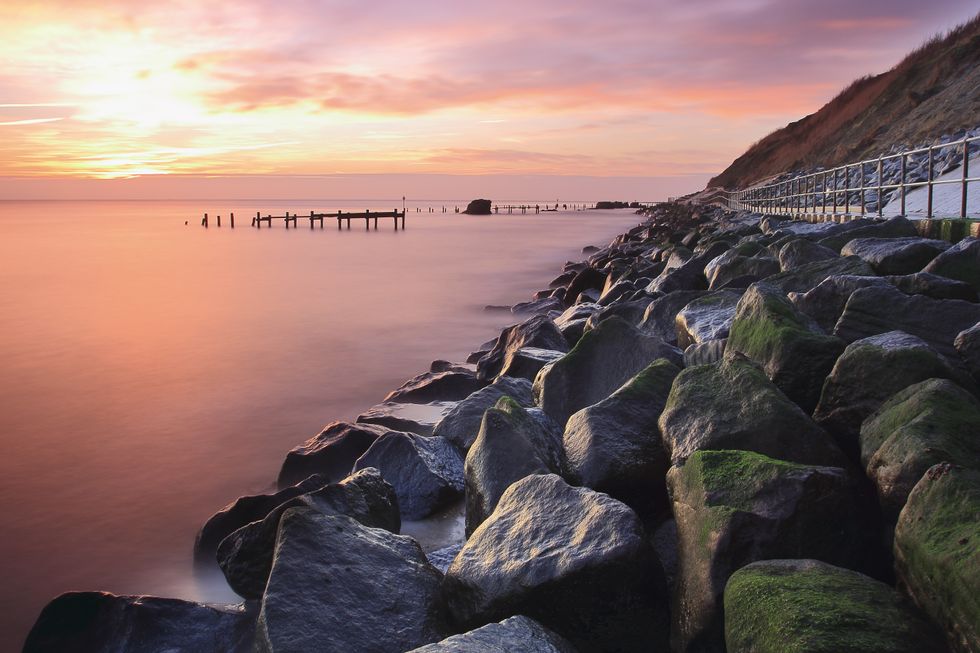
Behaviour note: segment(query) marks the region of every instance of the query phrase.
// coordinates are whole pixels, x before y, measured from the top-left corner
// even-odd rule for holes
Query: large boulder
[[[724,594],[725,636],[728,653],[915,653],[943,653],[946,649],[941,635],[902,594],[886,584],[854,571],[833,566],[817,560],[770,560],[754,562],[740,569],[730,577]]]
[[[466,209],[464,211],[465,214],[474,215],[491,215],[492,201],[488,199],[476,199],[469,202]]]
[[[218,545],[223,539],[236,530],[252,522],[261,520],[277,507],[290,499],[323,487],[329,483],[327,476],[313,475],[296,484],[274,493],[242,496],[210,517],[197,534],[194,549],[196,564],[213,564]]]
[[[962,240],[939,255],[926,266],[923,271],[935,274],[969,283],[980,292],[980,239],[970,237]]]
[[[708,291],[676,291],[656,299],[648,304],[639,326],[641,330],[657,337],[669,344],[677,344],[677,336],[676,317],[681,310],[693,301],[708,294]]]
[[[822,261],[839,257],[838,253],[834,250],[818,244],[810,240],[801,238],[794,238],[782,246],[778,252],[779,263],[781,271],[793,270],[818,261]]]
[[[643,319],[649,306],[653,300],[653,296],[642,293],[642,298],[635,300],[625,300],[614,303],[609,306],[603,308],[588,318],[584,331],[588,331],[593,329],[602,321],[612,316],[617,316],[634,325],[638,325]]]
[[[842,465],[843,457],[831,438],[768,380],[764,373],[748,362],[729,356],[719,364],[698,366],[685,369],[675,379],[659,423],[666,448],[674,464],[680,464],[699,449],[739,449],[753,451],[779,459],[814,465]]]
[[[674,651],[724,652],[723,594],[730,575],[747,563],[773,558],[813,558],[852,567],[860,563],[864,555],[863,521],[855,502],[854,481],[843,468],[798,465],[746,451],[698,451],[681,467],[673,467],[666,476],[678,533],[679,573],[672,611],[672,647]]]
[[[432,434],[434,426],[451,409],[456,405],[456,401],[437,401],[429,403],[411,403],[385,402],[374,406],[359,415],[356,419],[356,423],[373,424],[382,426],[397,431],[405,431],[427,436]]]
[[[546,365],[562,357],[568,350],[554,350],[531,347],[522,347],[508,356],[498,378],[510,377],[516,379],[522,379],[533,381],[539,371]]]
[[[980,323],[959,332],[954,340],[954,346],[966,368],[976,381],[980,382]]]
[[[843,256],[857,256],[868,263],[879,275],[901,275],[919,272],[935,257],[951,246],[946,241],[929,239],[918,237],[907,237],[905,238],[862,238],[851,240],[840,250]]]
[[[928,469],[937,463],[945,461],[974,469],[980,469],[980,440],[976,432],[980,424],[980,401],[955,383],[945,379],[933,378],[908,387],[891,397],[863,422],[860,432],[861,461],[875,486],[884,515],[894,524],[914,486]]]
[[[446,634],[441,588],[442,575],[430,564],[414,539],[367,527],[346,516],[324,515],[311,510],[292,508],[282,516],[273,567],[263,596],[257,625],[256,650],[263,653],[372,651],[399,653],[442,639]]]
[[[497,623],[489,624],[463,634],[455,635],[437,643],[426,645],[408,653],[576,653],[572,646],[564,639],[532,619],[522,616],[514,616]]]
[[[375,467],[394,488],[402,516],[410,520],[422,519],[458,500],[463,494],[463,458],[454,445],[447,439],[436,436],[426,437],[411,433],[392,431],[379,438],[354,464],[354,471]]]
[[[117,653],[143,653],[147,651],[182,651],[200,653],[249,653],[253,647],[255,612],[238,605],[207,605],[175,599],[146,596],[119,596],[103,592],[68,592],[57,597],[45,606],[31,630],[22,649],[24,653],[87,653],[98,651]],[[8,637],[8,645],[14,644]]]
[[[710,340],[699,343],[689,345],[684,351],[684,367],[688,367],[719,362],[723,358],[727,344],[727,338]]]
[[[693,256],[683,263],[673,268],[668,261],[668,267],[648,284],[645,290],[649,293],[668,293],[685,290],[707,290],[708,284],[704,274],[704,268],[707,261],[702,257]]]
[[[955,360],[957,355],[953,343],[959,333],[980,321],[980,304],[957,300],[939,300],[921,295],[909,296],[892,287],[869,287],[857,290],[850,295],[843,312],[834,329],[834,334],[848,342],[891,331],[899,330],[919,337],[950,360]]]
[[[965,653],[980,650],[980,566],[980,520],[980,472],[942,463],[929,469],[913,490],[901,514],[895,531],[894,548],[897,576],[901,585],[935,622],[943,626],[955,650]]]
[[[884,277],[887,281],[903,292],[910,295],[923,295],[937,299],[957,299],[976,303],[978,299],[978,294],[976,289],[968,283],[926,272],[917,272],[912,274],[890,276]]]
[[[870,276],[840,275],[834,275],[827,278],[805,293],[790,293],[790,298],[796,308],[814,320],[826,333],[832,333],[852,293],[861,288],[874,287],[888,288],[888,282],[885,278]]]
[[[667,651],[669,616],[661,567],[633,510],[604,494],[584,488],[573,488],[556,475],[529,476],[508,487],[492,515],[472,534],[446,574],[444,587],[452,616],[460,627],[472,627],[517,614],[527,615],[569,640],[573,645],[587,651]]]
[[[488,382],[494,380],[509,363],[512,358],[521,348],[530,347],[568,352],[568,345],[566,339],[554,322],[546,316],[535,316],[519,324],[505,328],[489,353],[484,356],[477,364],[477,372],[480,379]]]
[[[731,249],[712,260],[706,265],[705,272],[711,290],[715,290],[723,288],[744,288],[759,280],[778,273],[780,269],[780,264],[775,258],[766,255],[763,247],[756,243],[747,243]]]
[[[314,474],[324,475],[326,482],[336,482],[348,476],[355,462],[371,445],[378,438],[391,430],[377,425],[333,422],[317,435],[288,452],[278,476],[278,487],[283,488],[293,485]]]
[[[825,335],[815,322],[796,309],[781,290],[763,281],[751,285],[739,302],[730,331],[726,350],[739,353],[760,365],[776,386],[809,413],[816,406],[824,380],[844,348],[844,343],[836,337]]]
[[[829,247],[840,252],[846,244],[854,239],[872,238],[879,239],[915,237],[919,235],[914,223],[906,218],[900,216],[883,221],[858,220],[839,225],[840,229],[824,238],[819,240],[819,244]]]
[[[574,412],[604,399],[657,358],[666,358],[676,364],[682,364],[683,354],[657,337],[645,333],[618,317],[611,317],[584,335],[570,352],[541,371],[534,383],[534,392],[538,405],[563,428],[568,419]]]
[[[478,435],[466,457],[465,464],[466,533],[470,534],[492,513],[504,492],[512,483],[532,474],[565,473],[565,463],[560,434],[547,428],[511,399],[504,397],[495,406],[485,412]]]
[[[835,436],[843,449],[854,457],[857,452],[857,438],[863,421],[891,396],[908,386],[933,377],[964,379],[966,375],[953,370],[946,360],[920,338],[898,331],[894,331],[859,340],[849,345],[837,361],[827,379],[813,416],[815,421]]]
[[[400,529],[401,522],[398,503],[394,488],[384,480],[376,469],[364,469],[339,482],[285,501],[259,520],[243,526],[227,536],[220,544],[217,551],[217,560],[230,587],[241,596],[251,599],[261,598],[272,566],[276,538],[282,515],[291,508],[308,508],[322,514],[350,516],[366,526],[386,529],[396,534]]]
[[[612,496],[643,512],[666,507],[665,477],[669,464],[662,442],[657,421],[664,407],[674,379],[681,370],[667,360],[661,359],[651,364],[603,401],[574,413],[567,422],[563,439],[570,477],[577,483]]]
[[[675,320],[678,348],[685,349],[693,344],[698,344],[711,340],[723,339],[727,337],[742,293],[735,290],[721,290],[706,294],[692,301],[677,313]]]
[[[383,401],[387,402],[412,403],[424,403],[462,400],[475,391],[486,385],[473,371],[463,368],[454,368],[438,372],[432,371],[421,374],[407,381],[401,386],[387,395]]]
[[[530,407],[533,403],[530,380],[501,376],[494,383],[479,390],[454,406],[433,429],[433,435],[445,438],[451,442],[464,453],[469,450],[479,431],[484,412],[495,404],[502,396],[508,396],[521,406]]]
[[[830,276],[839,275],[874,276],[874,270],[864,261],[855,255],[817,261],[803,265],[797,268],[766,277],[764,281],[779,288],[785,293],[794,292],[805,293],[816,286]]]
[[[575,275],[567,287],[565,295],[565,301],[566,305],[570,305],[574,304],[581,293],[586,291],[593,290],[599,292],[603,289],[606,277],[606,273],[591,267],[586,267]]]

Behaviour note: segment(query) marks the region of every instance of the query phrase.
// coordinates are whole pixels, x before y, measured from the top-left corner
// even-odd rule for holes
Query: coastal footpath
[[[40,613],[24,651],[369,652],[598,651],[904,653],[980,651],[980,245],[967,228],[935,234],[905,218],[812,223],[678,202],[644,209],[643,222],[603,248],[590,247],[529,301],[510,308],[515,322],[461,363],[438,361],[352,422],[335,422],[285,455],[275,493],[242,497],[203,524],[195,546],[199,561],[216,561],[243,603],[219,607],[163,598],[74,591],[56,598]],[[462,504],[462,535],[420,541],[400,531],[453,512]]]

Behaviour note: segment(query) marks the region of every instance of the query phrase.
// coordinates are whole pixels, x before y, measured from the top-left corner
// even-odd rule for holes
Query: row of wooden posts
[[[374,212],[367,210],[362,213],[351,212],[321,213],[310,212],[309,215],[285,212],[285,215],[275,216],[270,214],[263,216],[259,211],[251,220],[251,227],[261,228],[263,223],[271,228],[273,220],[283,220],[286,228],[293,227],[298,227],[298,219],[308,220],[312,230],[317,222],[322,229],[324,224],[324,218],[336,218],[338,230],[342,228],[342,223],[346,220],[346,226],[350,230],[352,220],[365,220],[365,230],[370,230],[372,221],[374,229],[378,228],[378,219],[392,219],[395,230],[401,229],[405,230],[405,211],[400,211],[396,209],[390,212]],[[211,225],[209,215],[205,213],[201,221],[201,226],[207,228]],[[232,212],[229,217],[231,229],[235,227],[235,216]],[[215,217],[217,227],[222,227],[222,219],[220,215]]]

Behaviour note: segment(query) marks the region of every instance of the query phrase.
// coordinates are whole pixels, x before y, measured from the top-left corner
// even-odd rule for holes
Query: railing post
[[[967,218],[968,201],[969,153],[969,142],[967,138],[964,138],[963,149],[961,204],[960,218]]]
[[[864,172],[866,163],[862,162],[859,165],[860,184],[861,200],[861,216],[864,217],[866,212],[866,199],[865,176]]]
[[[878,183],[877,194],[877,212],[880,219],[883,215],[883,173],[882,158],[880,154],[877,163],[877,179]]]
[[[838,182],[838,173],[839,169],[835,168],[833,171],[833,182],[832,205],[832,213],[836,218],[837,212],[837,202],[838,196],[837,192]]]
[[[907,172],[907,154],[903,153],[901,159],[901,169],[900,192],[900,214],[904,217],[906,214],[906,187],[905,187]]]
[[[934,162],[933,151],[933,147],[931,144],[928,149],[927,182],[927,219],[931,219],[933,214],[933,182],[932,184]]]
[[[850,198],[849,194],[850,188],[850,169],[849,165],[845,164],[844,172],[845,180],[844,199],[845,197],[845,215],[849,216],[850,212]]]

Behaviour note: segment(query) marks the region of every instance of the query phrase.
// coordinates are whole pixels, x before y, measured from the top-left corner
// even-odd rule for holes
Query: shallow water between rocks
[[[581,259],[583,245],[602,245],[640,220],[630,211],[571,212],[485,217],[407,212],[407,230],[395,232],[386,222],[366,233],[362,223],[340,233],[330,221],[321,229],[250,228],[244,215],[321,210],[391,210],[391,201],[213,202],[16,202],[0,202],[0,481],[0,507],[5,521],[0,550],[5,582],[0,590],[0,648],[18,650],[41,606],[66,590],[104,590],[122,594],[152,594],[206,601],[236,601],[217,571],[194,574],[191,550],[196,530],[211,514],[240,495],[271,490],[285,452],[334,420],[352,420],[436,358],[460,360],[514,319],[510,315],[483,311],[483,305],[523,302],[556,275],[563,261]],[[404,525],[427,548],[462,535],[459,506],[432,520]],[[200,228],[200,212],[225,214],[224,227]],[[227,211],[236,211],[237,229],[228,228]]]

